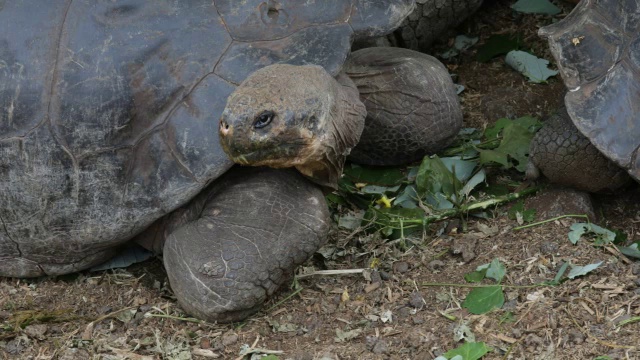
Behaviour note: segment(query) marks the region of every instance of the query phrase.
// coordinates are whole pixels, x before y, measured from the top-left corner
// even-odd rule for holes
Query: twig
[[[513,230],[519,230],[536,226],[555,221],[564,218],[584,218],[588,220],[586,221],[590,221],[587,215],[583,214],[569,214],[567,215],[563,215],[556,217],[529,224],[513,228]]]
[[[185,318],[176,316],[161,314],[154,314],[148,312],[144,314],[144,317],[152,317],[163,318],[182,321],[195,323],[202,324],[208,324],[205,321],[194,318]]]
[[[358,274],[363,273],[366,269],[362,268],[360,269],[356,269],[334,270],[320,270],[305,274],[298,275],[296,276],[299,280],[300,279],[317,275],[339,275],[354,274]]]
[[[490,285],[492,284],[471,284],[449,283],[425,283],[427,282],[421,284],[421,286],[436,287],[434,286],[445,287],[452,287],[475,288],[479,288],[494,287],[499,286],[505,288],[531,288],[544,287],[551,286],[551,284],[542,283],[529,285],[514,285],[496,284]]]

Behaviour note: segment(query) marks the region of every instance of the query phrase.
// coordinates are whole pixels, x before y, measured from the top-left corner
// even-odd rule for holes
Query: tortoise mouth
[[[256,150],[243,152],[233,151],[229,153],[231,160],[241,165],[258,166],[266,166],[276,168],[284,168],[293,167],[305,164],[314,160],[314,156],[311,156],[311,144],[293,144],[281,145]]]

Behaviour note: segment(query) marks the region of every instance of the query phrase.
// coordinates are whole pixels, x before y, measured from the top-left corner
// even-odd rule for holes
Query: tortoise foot
[[[327,207],[321,190],[294,171],[287,171],[262,168],[238,168],[232,169],[196,199],[192,206],[202,207],[199,218],[181,226],[170,234],[164,247],[164,261],[171,286],[182,308],[194,316],[210,321],[225,322],[239,321],[258,311],[264,302],[293,272],[296,266],[307,260],[325,241],[329,228],[329,216]]]

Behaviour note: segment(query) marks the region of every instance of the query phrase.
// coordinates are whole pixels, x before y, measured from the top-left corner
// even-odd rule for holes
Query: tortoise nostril
[[[220,122],[220,132],[223,136],[224,135],[228,134],[230,127],[228,123],[223,119],[221,119]]]

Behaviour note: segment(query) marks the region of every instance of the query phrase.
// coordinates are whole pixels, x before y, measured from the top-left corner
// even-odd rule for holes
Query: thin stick
[[[549,219],[544,220],[537,222],[521,226],[513,228],[513,230],[519,230],[536,226],[555,221],[564,218],[584,218],[588,220],[586,221],[590,221],[587,215],[583,214],[569,214],[567,215],[563,215]]]
[[[530,288],[543,287],[552,286],[549,284],[545,284],[539,283],[541,284],[523,285],[514,285],[496,284],[492,285],[482,284],[470,284],[448,283],[425,283],[427,282],[421,284],[421,286],[434,287],[438,286],[439,287],[451,287],[474,288],[479,288],[494,287],[499,286],[505,288]]]
[[[170,319],[201,324],[208,324],[205,321],[194,318],[185,318],[169,315],[159,314],[145,313],[144,316],[147,317],[153,317]]]
[[[356,269],[334,270],[320,270],[316,271],[306,274],[296,275],[297,279],[300,279],[317,275],[337,275],[358,274],[363,273],[366,269],[362,268],[360,269]]]

